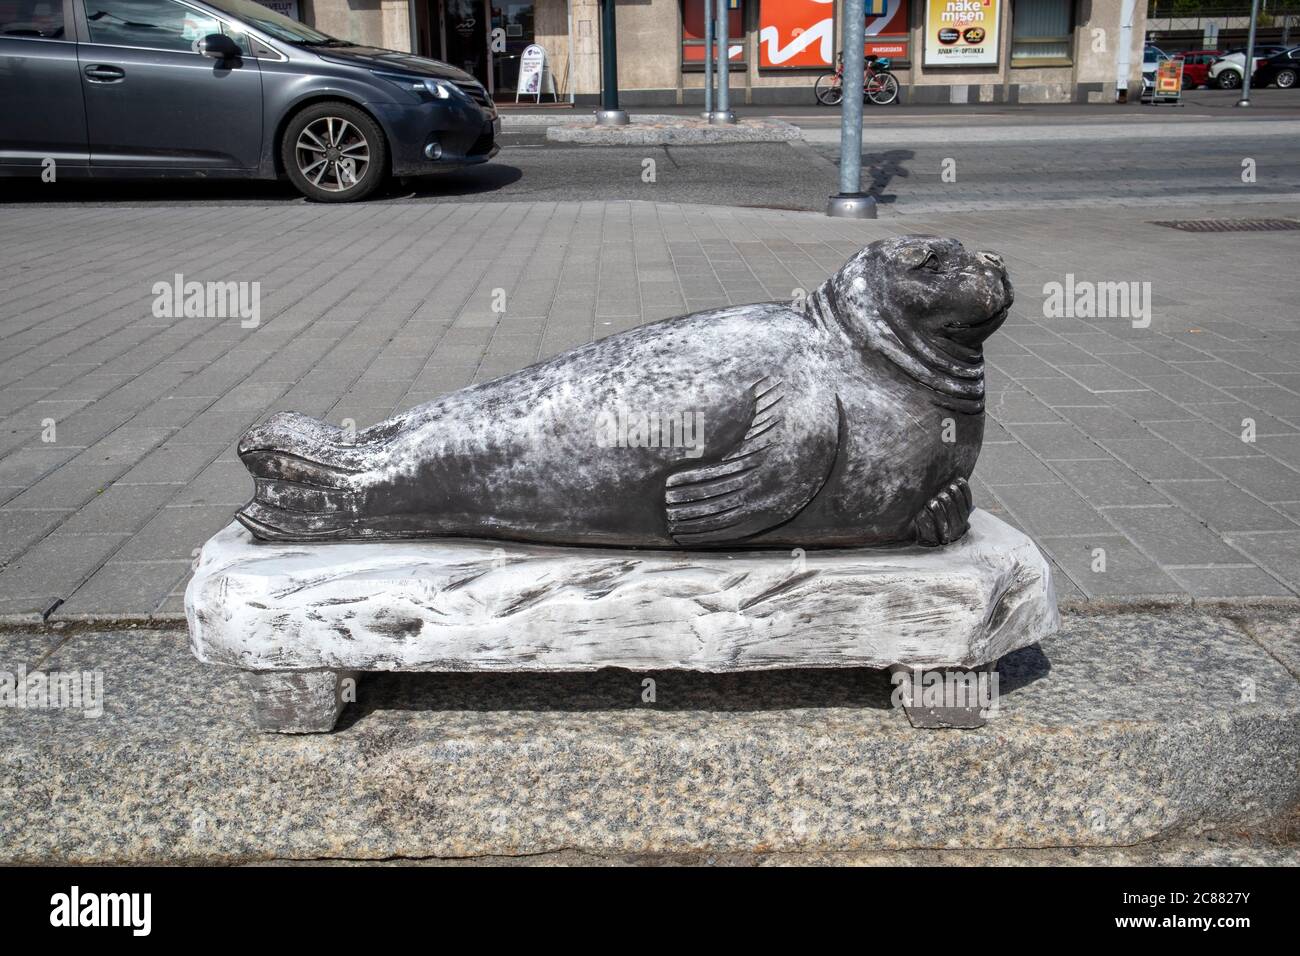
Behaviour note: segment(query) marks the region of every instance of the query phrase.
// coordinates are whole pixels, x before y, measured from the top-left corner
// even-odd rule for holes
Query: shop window
[[[1014,0],[1011,61],[1016,66],[1065,65],[1072,63],[1073,29],[1072,0]]]
[[[703,71],[706,54],[705,37],[705,0],[682,0],[682,62],[684,71]],[[729,64],[732,71],[745,68],[744,0],[739,0],[736,9],[731,9],[728,16],[729,52]],[[729,0],[715,0],[715,11],[717,2],[725,2]]]

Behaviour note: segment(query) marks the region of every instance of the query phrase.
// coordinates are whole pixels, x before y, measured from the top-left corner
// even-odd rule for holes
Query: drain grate
[[[1264,218],[1266,219],[1217,219],[1156,221],[1151,224],[1193,233],[1283,231],[1300,230],[1300,220],[1290,219]]]

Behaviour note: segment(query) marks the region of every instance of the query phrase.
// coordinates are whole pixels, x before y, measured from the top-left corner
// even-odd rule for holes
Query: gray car
[[[441,62],[335,39],[247,0],[8,0],[0,5],[0,176],[125,178],[129,177],[288,178],[305,196],[318,201],[351,201],[372,194],[389,175],[414,176],[488,161],[496,153],[501,121],[485,89],[471,75]]]

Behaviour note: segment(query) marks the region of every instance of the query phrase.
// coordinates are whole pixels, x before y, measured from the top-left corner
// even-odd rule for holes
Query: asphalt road
[[[1300,92],[1267,90],[1257,97],[1257,111],[1235,110],[1235,94],[1199,91],[1184,109],[1099,106],[919,108],[868,111],[863,159],[866,178],[886,215],[1047,204],[1102,205],[1149,201],[1191,203],[1229,199],[1242,189],[1252,197],[1300,195],[1300,156],[1294,135],[1265,135],[1268,125],[1300,118]],[[834,110],[787,110],[778,114],[805,127],[811,143],[647,148],[598,147],[548,143],[542,126],[506,126],[501,153],[486,166],[391,184],[378,203],[437,203],[468,201],[576,201],[632,199],[819,211],[839,182]],[[223,182],[59,183],[0,181],[0,203],[186,204],[191,202],[272,205],[305,202],[288,184]],[[992,141],[961,141],[960,130],[1006,132]],[[1067,130],[1065,138],[1032,141],[1034,129]],[[1242,183],[1243,160],[1254,160],[1255,183]],[[1085,134],[1105,124],[1109,136]],[[910,143],[907,130],[919,131]]]

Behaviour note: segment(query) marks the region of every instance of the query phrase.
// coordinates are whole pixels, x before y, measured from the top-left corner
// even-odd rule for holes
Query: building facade
[[[1115,100],[1122,75],[1133,93],[1139,88],[1146,5],[1132,0],[866,0],[867,51],[891,57],[908,103],[1109,102]],[[450,62],[475,75],[502,101],[514,100],[522,50],[534,42],[546,50],[548,75],[543,96],[579,104],[595,104],[600,97],[601,0],[265,0],[266,4],[333,35],[363,43],[414,52]],[[835,67],[844,6],[834,0],[721,0],[730,4],[730,76],[733,104],[812,104],[815,77]],[[636,107],[703,103],[704,0],[617,0],[618,62],[621,104]]]

